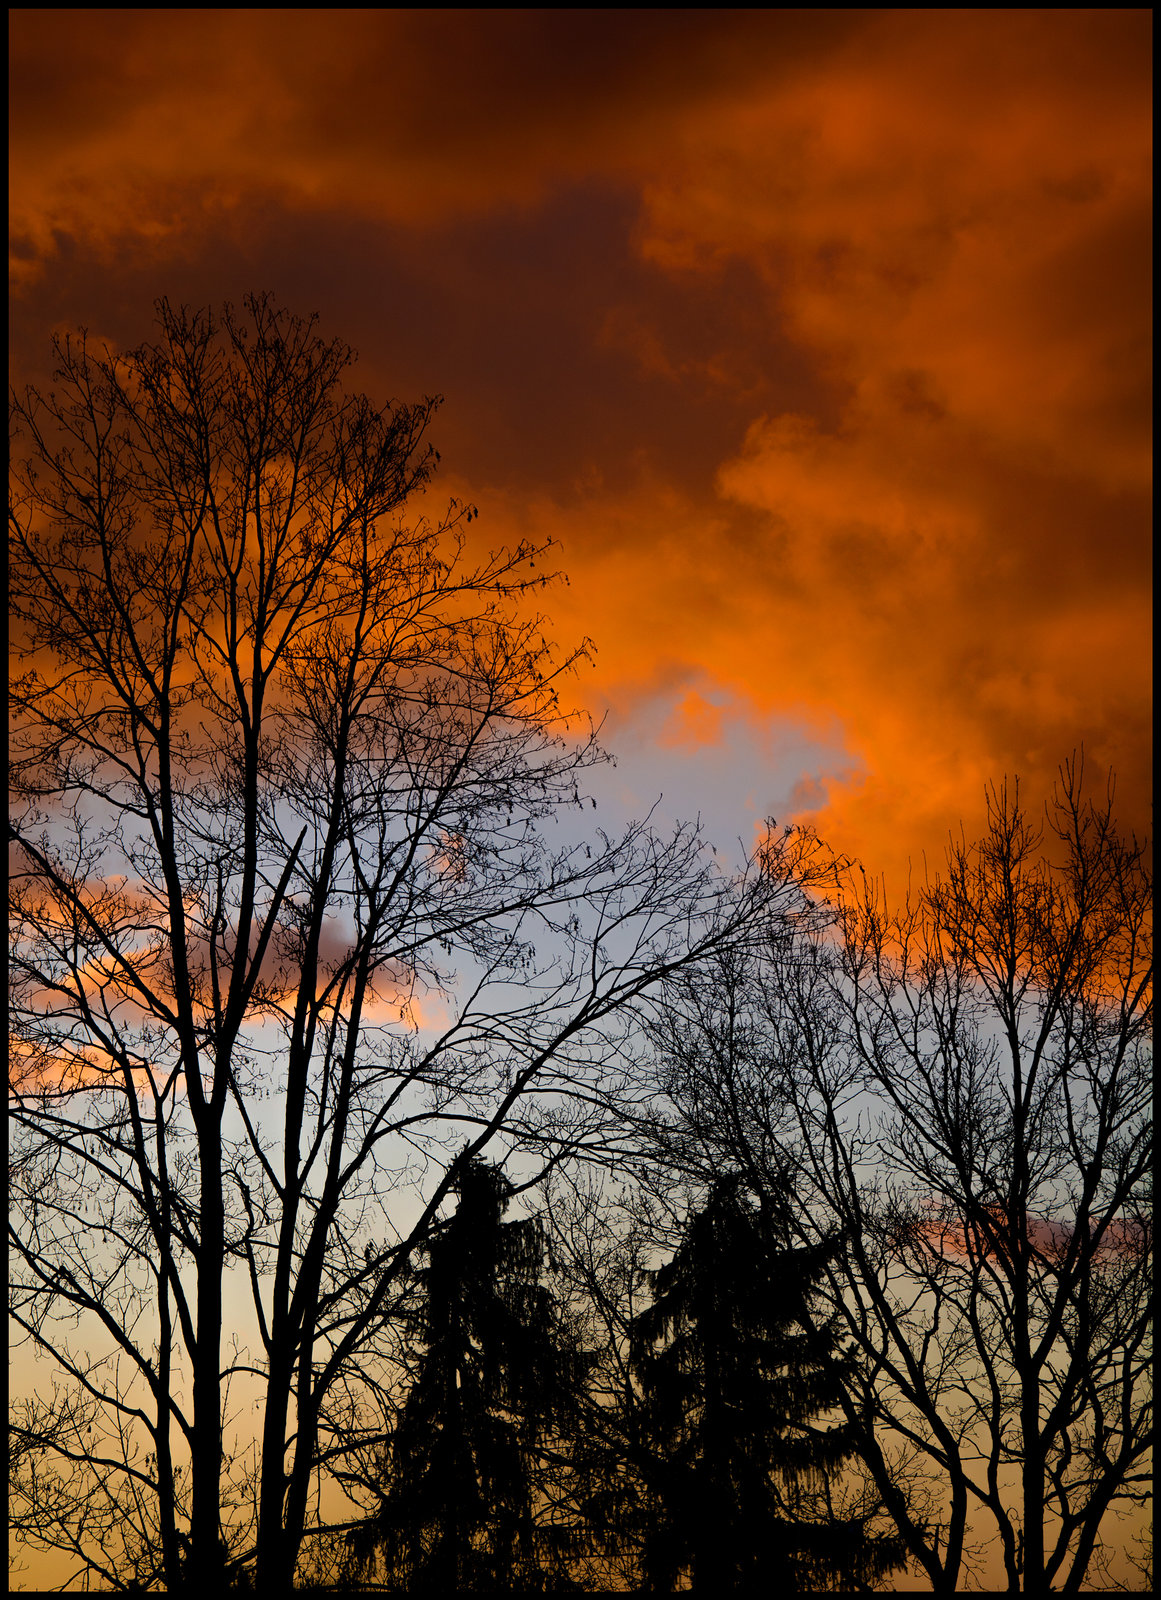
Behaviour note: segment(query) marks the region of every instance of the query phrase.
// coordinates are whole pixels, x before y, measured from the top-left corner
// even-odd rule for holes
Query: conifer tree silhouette
[[[545,1247],[538,1219],[502,1220],[514,1189],[501,1170],[485,1161],[460,1158],[452,1186],[459,1204],[445,1228],[427,1247],[416,1277],[421,1300],[413,1331],[420,1349],[418,1368],[385,1458],[381,1506],[365,1525],[348,1536],[350,1576],[367,1576],[381,1559],[389,1586],[419,1592],[537,1590],[547,1584],[533,1519],[536,1447],[541,1435],[566,1413],[583,1371],[583,1359],[564,1331],[551,1294],[542,1281]]]
[[[642,1576],[650,1589],[671,1590],[686,1575],[693,1591],[711,1593],[758,1589],[775,1593],[859,1586],[903,1564],[896,1540],[867,1534],[863,1517],[819,1516],[802,1491],[826,1485],[857,1447],[850,1424],[819,1425],[821,1415],[838,1407],[846,1363],[834,1323],[819,1323],[810,1310],[813,1288],[833,1245],[788,1249],[769,1210],[749,1203],[737,1177],[717,1183],[703,1208],[689,1217],[684,1238],[671,1260],[654,1275],[654,1304],[634,1320],[630,1354],[642,1391],[640,1460],[650,1509],[641,1552]]]

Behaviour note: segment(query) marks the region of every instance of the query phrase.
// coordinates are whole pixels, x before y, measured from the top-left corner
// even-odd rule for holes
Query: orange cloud
[[[1054,14],[1050,25],[1028,13],[887,13],[867,35],[780,94],[758,95],[700,118],[674,171],[647,184],[642,249],[672,270],[704,269],[737,252],[757,261],[777,296],[778,310],[847,388],[851,418],[906,417],[916,432],[947,417],[1115,488],[1147,482],[1148,298],[1151,175],[1149,82],[1144,60],[1131,61],[1134,42],[1148,49],[1146,15]]]
[[[15,13],[11,19],[13,158],[10,197],[17,275],[36,273],[62,233],[82,237],[91,249],[131,235],[139,248],[165,248],[205,226],[249,228],[263,202],[333,213],[355,213],[426,226],[449,216],[531,206],[561,182],[614,173],[632,181],[644,154],[659,158],[686,107],[778,62],[780,70],[856,24],[851,20],[796,16],[675,14],[661,27],[647,14],[375,10],[242,10]]]
[[[608,14],[237,11],[75,14],[63,42],[55,16],[15,16],[12,208],[28,297],[57,274],[104,309],[131,262],[180,265],[205,300],[226,240],[233,271],[283,283],[292,261],[311,287],[337,257],[328,324],[371,353],[372,389],[446,388],[454,489],[481,505],[485,536],[558,535],[573,586],[547,601],[563,637],[596,639],[597,670],[579,691],[628,715],[660,690],[714,702],[715,686],[764,717],[815,727],[838,758],[806,773],[800,807],[831,840],[898,878],[960,819],[978,824],[985,780],[1019,770],[1029,795],[1049,788],[1057,761],[1083,740],[1092,763],[1118,767],[1127,822],[1144,829],[1150,776],[1149,15],[1141,11],[949,12]],[[691,698],[663,736],[714,748],[719,724]]]
[[[982,1222],[975,1221],[969,1233],[965,1223],[941,1221],[925,1223],[917,1221],[898,1242],[920,1246],[922,1251],[946,1264],[958,1257],[977,1262],[992,1253]],[[1042,1266],[1061,1267],[1076,1230],[1075,1219],[1028,1215],[1025,1225],[1026,1236]],[[1149,1244],[1142,1222],[1129,1217],[1098,1218],[1087,1223],[1092,1239],[1100,1226],[1101,1237],[1093,1252],[1093,1259],[1099,1261],[1112,1255],[1136,1254]],[[1006,1238],[1007,1230],[1002,1210],[996,1208],[994,1237]]]
[[[660,742],[664,745],[693,747],[721,745],[723,708],[709,701],[692,687],[685,694],[662,731]]]
[[[1150,711],[1148,242],[1150,226],[1149,103],[1141,15],[1054,14],[1050,27],[1029,13],[888,13],[852,44],[784,86],[697,110],[666,170],[647,179],[639,249],[670,275],[714,278],[730,258],[745,257],[769,283],[770,312],[812,356],[840,397],[831,417],[789,411],[758,417],[718,476],[719,498],[696,532],[654,535],[656,513],[630,538],[642,570],[632,585],[600,554],[607,592],[672,596],[663,626],[623,599],[603,606],[602,642],[631,627],[635,653],[656,658],[679,639],[683,657],[777,706],[814,705],[840,717],[860,777],[812,796],[810,814],[833,841],[902,877],[908,855],[935,850],[963,811],[974,821],[987,779],[1017,769],[1033,794],[1050,788],[1057,762],[1083,739],[1095,761],[1119,767],[1127,822],[1147,828]],[[660,372],[667,353],[651,343],[640,360]],[[745,534],[730,509],[758,515]]]

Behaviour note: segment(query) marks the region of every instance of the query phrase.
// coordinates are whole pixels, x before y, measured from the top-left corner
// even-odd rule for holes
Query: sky
[[[51,332],[77,325],[123,349],[149,336],[156,297],[213,306],[265,288],[359,350],[356,383],[379,400],[446,396],[433,428],[444,492],[476,503],[488,542],[555,537],[568,580],[544,598],[562,642],[590,636],[597,653],[576,687],[619,761],[606,798],[635,814],[663,795],[660,816],[703,816],[714,842],[754,844],[765,816],[804,822],[901,889],[910,863],[937,862],[950,830],[980,828],[985,783],[1014,773],[1037,806],[1061,761],[1082,743],[1091,768],[1116,768],[1123,823],[1150,832],[1150,14],[1141,10],[872,11],[37,11],[11,12],[11,362],[16,382],[45,377]]]
[[[1058,764],[1083,744],[1091,769],[1115,768],[1122,822],[1151,832],[1151,169],[1151,15],[1142,10],[213,11],[10,11],[10,362],[14,382],[47,380],[51,333],[80,325],[120,349],[150,337],[155,298],[216,306],[264,289],[359,350],[356,383],[379,400],[445,396],[433,426],[443,492],[475,503],[488,542],[555,538],[568,580],[543,600],[564,645],[588,635],[597,649],[576,686],[618,760],[601,793],[622,814],[702,815],[713,843],[754,845],[764,817],[806,822],[900,891],[912,866],[938,861],[950,830],[980,828],[985,783],[1016,773],[1034,807],[1051,788]]]

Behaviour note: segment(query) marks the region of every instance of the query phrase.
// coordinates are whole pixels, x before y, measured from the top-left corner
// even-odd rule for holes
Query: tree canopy
[[[157,339],[123,354],[62,336],[52,390],[14,396],[9,528],[15,677],[12,693],[12,1318],[46,1364],[38,1398],[25,1400],[16,1438],[45,1453],[17,1485],[26,1536],[70,1555],[98,1581],[215,1587],[232,1571],[282,1589],[295,1571],[315,1489],[385,1425],[381,1346],[409,1262],[450,1190],[456,1145],[552,1164],[600,1141],[627,1075],[631,1041],[667,973],[804,906],[790,851],[736,881],[717,871],[695,828],[661,839],[645,821],[566,844],[549,819],[587,806],[582,783],[600,748],[559,698],[585,647],[558,653],[533,605],[545,582],[546,548],[490,550],[470,536],[475,508],[456,505],[437,523],[407,508],[430,485],[437,458],[425,438],[438,401],[382,406],[344,387],[352,352],[262,295],[219,315],[159,302]],[[226,1430],[232,1395],[254,1392],[263,1425],[253,1445]]]

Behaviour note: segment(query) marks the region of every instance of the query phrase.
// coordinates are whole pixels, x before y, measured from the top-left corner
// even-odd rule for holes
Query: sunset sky
[[[633,811],[665,791],[664,809],[752,843],[763,815],[802,819],[899,885],[909,857],[937,857],[951,827],[979,825],[984,781],[1014,772],[1037,800],[1074,746],[1119,773],[1122,819],[1150,830],[1150,13],[1138,11],[15,11],[12,25],[12,362],[15,381],[44,378],[51,331],[76,324],[122,348],[149,336],[155,297],[212,305],[265,288],[360,351],[355,380],[377,399],[446,395],[432,436],[442,455],[441,490],[476,502],[488,542],[555,536],[570,582],[545,598],[562,640],[591,635],[598,653],[578,687],[620,759],[610,797]]]

